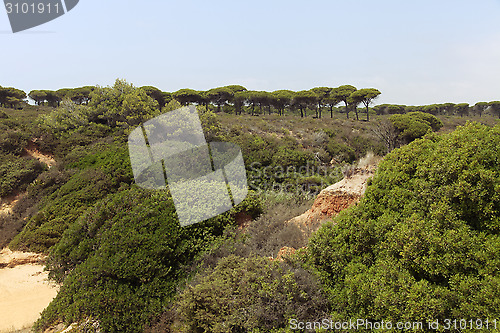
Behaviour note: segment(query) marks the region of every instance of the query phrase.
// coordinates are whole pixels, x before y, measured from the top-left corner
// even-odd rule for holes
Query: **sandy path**
[[[55,165],[57,163],[51,155],[44,154],[38,151],[33,141],[30,141],[25,149],[27,154],[37,159],[42,163],[46,164],[49,168]]]
[[[17,203],[25,194],[26,193],[22,193],[18,194],[14,194],[3,198],[0,198],[0,214],[2,214],[7,215],[12,213],[14,207]]]
[[[57,294],[58,287],[47,282],[48,273],[43,271],[44,266],[38,263],[42,257],[36,254],[13,252],[7,249],[0,251],[0,264],[6,268],[0,269],[0,333],[11,332],[29,327],[38,319],[41,312]],[[35,263],[24,263],[31,261]]]

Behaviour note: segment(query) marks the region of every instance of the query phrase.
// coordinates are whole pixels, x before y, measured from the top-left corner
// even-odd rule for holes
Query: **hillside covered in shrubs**
[[[112,86],[66,90],[60,100],[46,100],[51,92],[31,93],[39,105],[25,105],[6,99],[0,112],[0,197],[4,200],[17,200],[12,212],[0,215],[0,246],[48,254],[47,265],[51,279],[61,284],[60,292],[42,314],[34,328],[40,332],[57,323],[88,323],[86,330],[112,332],[289,332],[290,319],[313,321],[321,318],[387,320],[499,319],[500,199],[500,132],[493,106],[487,105],[469,122],[468,114],[447,115],[444,108],[431,112],[425,108],[396,112],[389,106],[353,108],[353,99],[346,99],[344,108],[328,105],[326,99],[333,90],[316,89],[315,94],[301,93],[303,104],[267,104],[239,98],[246,92],[234,85],[217,92],[220,99],[188,100],[189,91],[167,94],[151,87],[138,88],[120,79]],[[190,227],[180,227],[170,190],[144,190],[135,185],[126,141],[130,132],[144,121],[191,103],[196,103],[206,140],[236,143],[242,150],[250,191],[246,199],[230,211]],[[360,202],[317,229],[304,229],[286,222],[310,208],[311,202],[320,190],[342,179],[344,171],[369,152],[385,157]],[[47,165],[29,153],[34,149],[55,159],[56,165]],[[275,259],[283,247],[295,248],[296,253]],[[359,121],[345,115],[365,112],[370,121]],[[223,92],[232,88],[232,98],[222,99]],[[319,93],[327,94],[324,101],[319,101]],[[322,111],[331,116],[318,119]]]
[[[369,318],[375,321],[430,321],[438,319],[442,322],[447,318],[476,319],[498,318],[500,309],[500,279],[498,275],[500,254],[500,168],[499,159],[500,129],[498,125],[492,128],[475,123],[471,123],[448,134],[439,136],[431,134],[393,152],[385,157],[359,205],[341,213],[334,221],[324,225],[312,238],[308,248],[313,266],[317,269],[331,300],[332,314],[335,318]]]

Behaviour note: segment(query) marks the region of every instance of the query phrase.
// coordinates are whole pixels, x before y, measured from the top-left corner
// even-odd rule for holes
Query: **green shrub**
[[[73,155],[74,151],[79,151],[87,153],[92,153],[97,145],[100,145],[101,151],[107,149],[106,145],[111,147],[117,144],[122,144],[127,141],[119,138],[115,140],[109,136],[114,132],[117,134],[121,134],[123,130],[118,128],[112,129],[106,125],[94,123],[89,123],[87,126],[81,127],[72,131],[63,133],[57,138],[52,136],[50,132],[42,136],[42,140],[39,141],[40,147],[46,146],[51,151],[53,151],[57,159],[64,165],[69,156]]]
[[[139,332],[154,315],[159,315],[166,301],[175,294],[178,283],[188,275],[188,268],[193,259],[219,237],[228,226],[234,226],[233,211],[188,227],[180,227],[177,218],[172,198],[167,191],[147,191],[133,187],[109,196],[91,208],[66,230],[62,238],[51,250],[48,265],[51,277],[65,282],[56,298],[43,313],[37,324],[38,329],[45,328],[59,319],[69,323],[89,317],[96,318],[105,332]]]
[[[358,160],[363,157],[369,152],[373,152],[378,155],[382,155],[384,150],[385,150],[383,145],[366,136],[359,135],[352,137],[349,141],[349,145],[354,149],[355,153],[355,160]]]
[[[427,113],[421,112],[410,112],[405,114],[398,114],[392,115],[389,119],[393,125],[399,133],[399,137],[406,143],[410,142],[425,135],[428,131],[436,131],[440,129],[444,124],[435,116]]]
[[[237,229],[230,229],[226,230],[225,236],[212,245],[211,249],[204,254],[193,266],[193,270],[198,272],[193,285],[199,284],[201,280],[213,278],[214,269],[229,257],[237,258],[238,263],[245,260],[265,263],[263,267],[254,267],[259,272],[268,270],[269,259],[263,260],[259,257],[269,258],[276,257],[280,249],[286,246],[298,249],[306,245],[310,230],[301,230],[295,223],[286,223],[292,218],[301,214],[311,206],[311,201],[303,201],[296,198],[290,199],[285,199],[277,197],[269,197],[265,202],[265,212],[258,218],[250,223],[242,232]],[[293,307],[300,312],[299,307],[309,307],[308,318],[315,318],[323,316],[327,306],[315,307],[315,302],[326,302],[320,291],[315,278],[301,268],[288,265],[296,260],[287,261],[281,265],[272,265],[272,269],[277,269],[276,275],[276,279],[280,279],[283,274],[293,272],[295,278],[299,280],[299,287],[315,295],[308,304],[302,304],[294,303]],[[174,301],[150,326],[147,332],[180,332],[179,322],[185,320],[180,318],[179,307],[179,301]],[[257,323],[260,313],[247,313],[251,318],[253,332],[271,332],[264,327],[285,327],[277,322],[262,327]],[[282,291],[276,291],[275,300],[282,299],[283,295],[277,295]],[[193,313],[195,317],[199,318],[205,310],[199,309],[200,313]],[[260,293],[259,286],[255,285],[255,294]],[[227,288],[237,288],[238,284],[230,286],[228,281]],[[220,300],[216,297],[212,304]],[[238,311],[245,312],[245,309],[241,308]],[[188,322],[194,322],[192,317]],[[258,300],[254,306],[258,307]],[[281,332],[281,329],[272,332]],[[234,313],[239,309],[234,308]]]
[[[5,195],[15,194],[19,191],[27,190],[27,193],[18,197],[18,200],[12,208],[12,214],[0,214],[0,248],[7,246],[11,241],[22,229],[26,225],[26,220],[32,216],[32,213],[36,211],[36,204],[43,196],[53,191],[43,191],[40,187],[35,185],[41,179],[47,178],[46,175],[57,173],[54,167],[47,172],[43,172],[44,168],[38,161],[31,159],[9,156],[3,158],[3,163],[0,167],[2,174],[0,178],[0,191]],[[47,188],[55,185],[48,183],[52,181],[47,181]],[[41,189],[35,192],[31,191],[34,187]],[[35,181],[30,181],[39,174]]]
[[[24,229],[11,243],[12,248],[40,252],[47,252],[49,248],[58,242],[66,228],[70,226],[86,209],[111,193],[115,192],[124,184],[132,184],[133,178],[127,148],[123,146],[117,146],[113,145],[104,147],[98,145],[87,151],[78,162],[74,162],[71,166],[81,170],[77,172],[63,185],[43,200],[37,213],[29,220]]]
[[[285,170],[290,167],[298,168],[309,165],[312,166],[318,164],[312,152],[303,150],[295,149],[290,149],[286,147],[279,147],[275,153],[272,158],[272,165],[281,167]]]
[[[443,136],[430,135],[392,152],[383,160],[359,204],[341,213],[334,221],[323,226],[313,237],[309,245],[312,261],[320,272],[334,308],[333,317],[342,319],[369,318],[373,321],[387,320],[396,321],[459,319],[498,318],[500,314],[500,279],[498,272],[500,253],[500,155],[498,149],[500,142],[500,125],[492,128],[474,123],[469,124]]]
[[[25,226],[25,221],[32,217],[38,210],[39,203],[46,197],[52,194],[69,180],[70,176],[69,172],[61,170],[56,166],[51,168],[47,171],[42,173],[27,187],[25,195],[21,197],[13,209],[13,217],[14,217],[23,221],[22,226]]]
[[[199,111],[199,115],[200,121],[202,125],[203,131],[207,142],[218,141],[225,141],[223,131],[220,122],[217,117],[215,113],[211,111]]]
[[[6,155],[2,156],[2,161],[0,165],[0,197],[4,197],[15,192],[23,192],[31,182],[44,170],[44,166],[37,160],[32,158],[22,158]]]
[[[89,117],[92,109],[85,105],[79,105],[69,100],[64,100],[58,108],[47,114],[41,115],[38,121],[42,128],[45,128],[59,136],[66,134],[70,131],[87,126],[89,122]]]
[[[246,167],[248,168],[253,163],[257,163],[262,166],[266,166],[272,164],[272,158],[277,146],[277,142],[270,138],[266,136],[262,136],[250,134],[244,134],[234,138],[230,138],[228,141],[238,144],[242,150]]]
[[[24,150],[27,145],[28,138],[27,134],[20,131],[14,131],[10,129],[5,129],[5,131],[2,131],[0,135],[0,153],[7,154],[21,155],[24,151]]]
[[[97,87],[91,94],[91,100],[89,104],[89,112],[84,119],[90,122],[105,124],[112,127],[119,126],[126,128],[130,126],[136,126],[148,119],[160,114],[159,106],[158,102],[146,94],[145,90],[135,87],[124,80],[117,79],[112,87]]]
[[[325,315],[327,304],[313,277],[304,270],[298,269],[261,257],[254,257],[244,258],[232,255],[221,260],[211,273],[200,277],[193,285],[184,290],[175,306],[183,327],[177,327],[182,332],[210,332],[219,333],[264,331],[268,332],[273,329],[284,328],[288,327],[290,318],[309,319],[317,315]]]
[[[327,152],[334,158],[339,162],[344,162],[351,163],[355,161],[356,157],[356,150],[351,147],[345,144],[339,142],[335,140],[330,140],[326,148]]]

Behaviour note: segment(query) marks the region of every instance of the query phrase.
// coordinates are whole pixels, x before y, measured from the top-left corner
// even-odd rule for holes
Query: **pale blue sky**
[[[298,1],[292,0],[210,1],[192,0],[176,1],[80,0],[79,5],[63,17],[25,32],[12,34],[6,12],[0,7],[0,86],[13,86],[28,92],[33,89],[53,89],[91,85],[111,85],[116,78],[123,78],[137,86],[152,85],[168,92],[186,88],[202,90],[229,84],[241,84],[252,90],[307,89],[318,86],[335,86],[352,84],[359,88],[372,87],[380,89],[382,94],[377,103],[394,103],[412,105],[448,102],[465,102],[473,104],[479,101],[500,100],[500,0],[358,0],[332,1],[320,0]]]

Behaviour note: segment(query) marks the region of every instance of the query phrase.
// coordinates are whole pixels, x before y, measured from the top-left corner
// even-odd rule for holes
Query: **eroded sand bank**
[[[48,282],[47,279],[48,273],[43,271],[44,266],[42,263],[43,257],[39,255],[31,253],[12,252],[8,249],[4,249],[0,253],[0,271],[0,333],[11,332],[29,327],[39,318],[41,312],[57,294],[58,290],[58,286]]]

